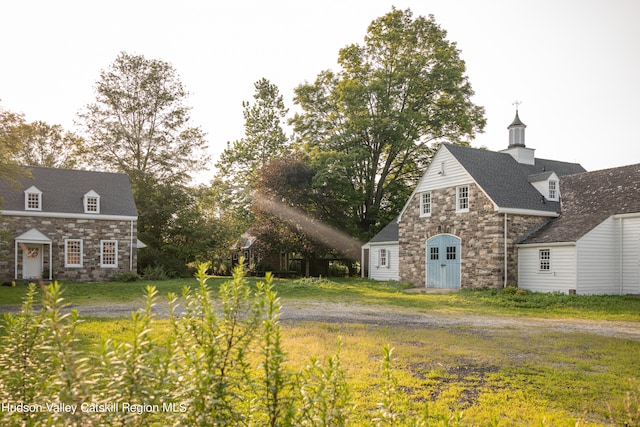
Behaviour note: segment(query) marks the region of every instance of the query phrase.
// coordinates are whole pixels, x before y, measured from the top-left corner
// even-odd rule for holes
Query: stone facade
[[[456,213],[456,187],[451,187],[431,191],[432,212],[430,217],[420,217],[420,194],[415,194],[406,209],[399,224],[400,267],[400,280],[418,286],[425,286],[426,250],[426,242],[430,237],[440,234],[451,234],[461,238],[461,288],[477,288],[481,287],[500,288],[504,285],[504,214],[495,211],[493,204],[477,185],[469,184],[469,212]],[[515,248],[515,241],[530,230],[546,221],[547,217],[507,214],[507,254],[508,284],[515,284],[517,276],[517,256]]]
[[[79,219],[30,216],[12,216],[2,215],[0,219],[0,230],[12,230],[12,234],[0,242],[0,279],[5,280],[15,278],[14,239],[34,227],[51,240],[51,249],[46,245],[42,245],[44,266],[43,277],[48,279],[49,265],[49,249],[51,253],[53,280],[82,281],[103,281],[125,272],[136,271],[137,259],[136,243],[137,239],[137,222],[129,220]],[[65,239],[81,239],[83,258],[82,267],[65,267]],[[101,240],[117,240],[117,267],[101,267]],[[18,279],[21,279],[23,252],[19,245],[17,254],[18,266]]]

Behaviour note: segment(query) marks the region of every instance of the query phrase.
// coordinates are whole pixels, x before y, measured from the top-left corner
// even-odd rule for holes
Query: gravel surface
[[[331,323],[352,323],[393,326],[413,328],[467,328],[497,332],[501,330],[510,331],[520,331],[524,334],[542,332],[585,333],[640,340],[640,322],[606,321],[575,319],[551,319],[493,316],[476,314],[434,311],[430,312],[395,307],[340,303],[284,301],[280,316],[283,322],[312,321]],[[104,317],[130,317],[131,312],[141,308],[131,304],[105,304],[100,306],[82,305],[69,307],[76,308],[81,315]],[[157,304],[154,310],[155,316],[168,317],[168,307],[164,304]],[[20,311],[18,306],[0,306],[0,313]]]

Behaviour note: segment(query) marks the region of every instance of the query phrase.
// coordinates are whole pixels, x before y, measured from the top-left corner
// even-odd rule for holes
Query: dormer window
[[[25,210],[40,211],[42,210],[42,193],[37,187],[33,186],[23,192],[25,193]]]
[[[558,182],[554,180],[549,180],[548,184],[549,186],[549,200],[557,200],[558,198],[558,193],[557,186]]]
[[[92,190],[84,195],[84,213],[100,213],[100,196],[94,191]]]

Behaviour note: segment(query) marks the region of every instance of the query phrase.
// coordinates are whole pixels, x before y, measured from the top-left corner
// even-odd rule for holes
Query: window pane
[[[81,254],[81,240],[66,240],[66,265],[82,265]]]
[[[434,247],[430,248],[430,259],[433,260],[438,260],[439,258],[439,248],[437,247]]]
[[[468,201],[468,187],[466,186],[461,186],[463,187],[458,187],[457,192],[457,209],[460,210],[465,210],[469,208]]]
[[[448,246],[446,249],[446,259],[449,260],[455,260],[456,258],[456,247],[454,246]]]
[[[541,249],[539,252],[539,269],[543,271],[549,271],[550,269],[550,250],[548,249]]]
[[[87,200],[87,211],[90,212],[97,212],[97,209],[98,199],[94,197],[88,197]]]
[[[28,209],[39,209],[39,194],[35,193],[28,193],[27,205]]]
[[[118,263],[116,262],[117,242],[115,241],[102,241],[102,265],[109,266],[114,266]]]

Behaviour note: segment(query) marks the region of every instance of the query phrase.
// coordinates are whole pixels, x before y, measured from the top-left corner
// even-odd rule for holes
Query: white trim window
[[[558,200],[558,191],[557,186],[558,188],[558,182],[555,180],[549,180],[548,183],[548,190],[549,200]]]
[[[82,267],[83,263],[83,241],[80,239],[65,239],[65,250],[64,254],[65,258],[65,267],[69,268],[78,267]]]
[[[118,268],[118,240],[101,240],[100,245],[101,245],[100,256],[100,266],[104,268]]]
[[[379,250],[378,255],[378,263],[379,267],[388,267],[388,250],[385,248],[383,248]]]
[[[84,213],[100,213],[100,197],[95,191],[91,190],[91,191],[85,194],[83,199],[84,209]]]
[[[432,210],[432,195],[430,191],[428,192],[421,193],[420,198],[420,217],[427,217],[431,216]]]
[[[456,187],[456,212],[469,212],[469,186],[465,185]]]
[[[544,249],[539,249],[539,271],[542,272],[550,272],[550,268],[551,258],[550,249],[546,248]]]
[[[42,192],[36,187],[32,185],[29,189],[25,190],[25,210],[38,211],[42,211]]]

